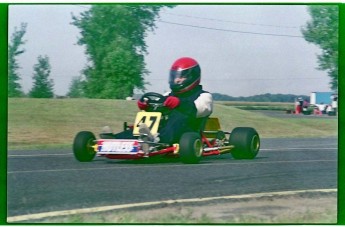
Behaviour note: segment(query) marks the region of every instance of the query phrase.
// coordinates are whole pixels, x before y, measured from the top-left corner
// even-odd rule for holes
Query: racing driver
[[[170,144],[177,143],[183,133],[193,131],[197,132],[201,130],[208,116],[212,113],[213,107],[213,102],[212,95],[208,92],[204,91],[200,84],[201,76],[201,69],[198,63],[195,59],[187,57],[183,57],[176,60],[172,65],[170,70],[169,83],[171,91],[167,94],[165,94],[167,97],[163,105],[171,110],[168,121],[165,127],[159,130],[159,140],[157,139],[157,135],[152,135],[146,125],[141,125],[139,131],[140,133],[147,134],[150,141],[166,143]],[[140,99],[137,102],[139,109],[144,110],[148,108],[148,104]]]
[[[171,91],[165,95],[167,97],[163,105],[171,110],[168,120],[165,126],[159,130],[158,135],[152,135],[149,129],[144,123],[139,126],[139,133],[145,137],[145,140],[153,142],[158,142],[171,144],[178,143],[183,133],[188,132],[199,132],[202,128],[206,120],[213,110],[213,100],[212,95],[208,92],[203,90],[202,85],[200,85],[201,75],[201,69],[198,63],[195,59],[188,57],[183,57],[176,60],[172,65],[170,70],[169,83]],[[132,131],[128,130],[117,134],[112,134],[110,128],[106,126],[101,134],[101,138],[107,138],[109,135],[111,138],[124,139],[128,139],[133,137]],[[149,107],[147,102],[140,98],[137,103],[140,110],[145,110]]]

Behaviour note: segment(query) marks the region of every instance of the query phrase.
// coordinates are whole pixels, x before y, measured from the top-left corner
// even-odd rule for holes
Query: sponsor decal
[[[135,140],[98,140],[97,143],[97,152],[101,154],[130,154],[137,153],[140,149],[140,144]]]

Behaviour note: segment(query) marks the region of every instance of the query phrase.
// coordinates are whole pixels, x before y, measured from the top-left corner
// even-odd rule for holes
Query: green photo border
[[[0,225],[6,224],[7,212],[7,149],[7,109],[8,103],[7,96],[8,92],[7,61],[6,61],[8,54],[7,48],[8,26],[8,4],[0,3],[0,40],[0,60],[1,58],[0,68],[0,117],[1,121],[0,126],[0,186]]]
[[[7,60],[8,30],[8,9],[9,3],[0,3],[0,31],[1,35],[0,48],[1,58],[0,71],[0,82],[1,86],[0,93],[0,115],[1,119],[0,130],[0,190],[0,225],[7,225],[7,155],[7,125],[8,101],[7,96],[8,90],[7,86],[8,82],[7,73]],[[345,159],[345,137],[343,127],[345,124],[343,114],[345,110],[345,102],[343,102],[343,97],[345,101],[345,94],[344,90],[345,86],[344,82],[345,70],[345,43],[344,45],[345,37],[345,3],[333,3],[339,5],[339,75],[344,75],[339,77],[339,94],[340,98],[339,107],[338,134],[338,225],[345,225]],[[217,4],[217,2],[210,2],[207,4]],[[295,3],[287,2],[287,4],[299,4]],[[326,4],[324,3],[319,3],[315,2],[314,4]],[[312,3],[305,2],[302,4],[310,4]],[[270,4],[277,4],[277,2],[273,2]],[[62,2],[57,4],[67,4]],[[86,4],[94,4],[88,2]],[[170,4],[174,2],[166,2]],[[176,3],[180,5],[184,3]],[[200,3],[204,5],[208,3]],[[240,4],[240,2],[234,2]]]

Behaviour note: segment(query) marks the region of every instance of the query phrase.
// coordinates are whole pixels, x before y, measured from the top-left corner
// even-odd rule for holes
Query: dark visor
[[[171,71],[170,72],[170,76],[169,83],[172,84],[173,84],[175,79],[178,78],[186,78],[186,75],[184,75],[183,76],[182,71],[178,71],[175,70]]]

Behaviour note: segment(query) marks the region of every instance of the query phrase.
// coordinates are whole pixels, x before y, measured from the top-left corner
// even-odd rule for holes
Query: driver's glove
[[[169,108],[169,109],[173,109],[177,107],[180,103],[180,102],[179,98],[178,98],[174,96],[168,96],[164,103],[162,104],[165,106]]]
[[[146,101],[139,99],[137,103],[139,109],[142,110],[146,110],[148,107],[148,103]]]

